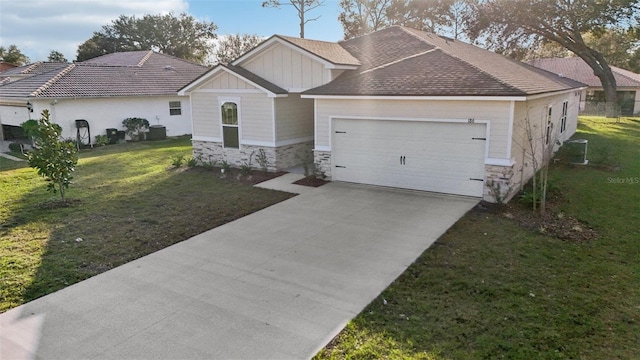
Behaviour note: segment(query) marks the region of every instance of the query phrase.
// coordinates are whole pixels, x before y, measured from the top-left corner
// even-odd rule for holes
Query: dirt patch
[[[558,210],[556,205],[562,200],[558,197],[552,197],[551,201],[547,200],[547,210],[545,214],[534,213],[531,207],[519,202],[516,197],[509,204],[498,204],[488,203],[483,201],[474,208],[475,211],[488,212],[505,217],[514,221],[524,228],[528,230],[563,240],[575,242],[586,242],[594,240],[598,238],[597,232],[587,224]]]
[[[327,181],[313,176],[309,176],[296,181],[292,184],[294,184],[313,187],[319,187],[329,182]]]
[[[214,175],[225,181],[241,183],[248,185],[254,185],[269,180],[274,179],[287,173],[283,171],[275,172],[266,172],[258,170],[252,170],[248,173],[244,174],[240,169],[231,168],[222,173],[221,168],[217,167],[206,168],[202,167],[189,168],[189,171],[209,172]]]
[[[36,208],[41,209],[51,209],[66,208],[73,207],[83,202],[79,199],[69,199],[63,200],[57,199],[55,200],[50,200],[40,203],[36,205]]]

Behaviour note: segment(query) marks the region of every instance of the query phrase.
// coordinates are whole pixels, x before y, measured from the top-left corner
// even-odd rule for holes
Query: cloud
[[[73,61],[76,56],[77,47],[92,36],[94,31],[99,31],[102,26],[107,25],[122,14],[129,16],[133,15],[140,16],[147,14],[167,13],[172,12],[176,13],[187,12],[189,8],[187,0],[24,0],[20,1],[12,0],[0,0],[0,45],[5,46],[14,44],[33,61],[46,60],[50,51],[55,50],[62,52],[68,60]]]

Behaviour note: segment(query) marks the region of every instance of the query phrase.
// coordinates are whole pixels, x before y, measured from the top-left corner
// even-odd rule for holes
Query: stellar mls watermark
[[[612,184],[639,184],[640,182],[640,177],[608,177],[607,179],[607,183]]]

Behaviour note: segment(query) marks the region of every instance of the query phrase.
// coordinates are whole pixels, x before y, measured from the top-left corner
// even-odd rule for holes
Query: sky
[[[266,37],[276,34],[292,36],[299,36],[299,23],[295,9],[289,5],[278,8],[262,8],[262,0],[0,0],[0,45],[5,47],[14,44],[33,62],[46,60],[51,50],[61,51],[69,61],[75,60],[78,46],[89,38],[104,25],[108,25],[122,14],[129,16],[134,15],[140,17],[145,14],[186,13],[198,19],[214,22],[218,26],[217,35],[241,33],[255,34]],[[325,0],[324,5],[310,12],[309,17],[321,16],[318,20],[307,23],[305,27],[305,38],[329,41],[340,41],[343,36],[342,28],[337,18],[340,11],[339,0]]]

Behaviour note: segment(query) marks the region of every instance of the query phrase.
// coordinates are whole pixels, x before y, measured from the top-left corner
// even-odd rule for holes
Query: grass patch
[[[462,218],[359,315],[326,347],[316,355],[315,359],[407,359],[614,359],[633,359],[640,354],[640,249],[640,120],[624,119],[618,122],[602,118],[582,117],[575,138],[589,139],[589,158],[598,158],[587,166],[555,165],[551,174],[563,194],[561,202],[554,207],[598,230],[599,238],[588,242],[563,241],[524,228],[498,211],[473,210]]]
[[[14,307],[163,248],[288,198],[290,194],[256,188],[243,183],[220,179],[218,173],[196,169],[172,169],[171,159],[177,156],[191,154],[191,143],[187,137],[163,141],[121,144],[81,151],[74,181],[68,192],[69,201],[59,204],[55,195],[47,193],[44,180],[24,163],[18,163],[13,170],[5,169],[5,163],[0,156],[0,198],[4,200],[0,205],[0,313]]]

